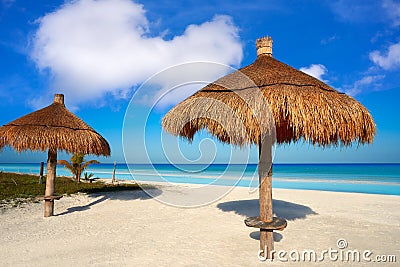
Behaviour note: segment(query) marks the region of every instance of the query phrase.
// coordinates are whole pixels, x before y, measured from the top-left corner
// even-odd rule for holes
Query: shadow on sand
[[[54,215],[57,216],[61,216],[69,214],[75,212],[79,212],[89,210],[93,206],[102,202],[106,200],[120,200],[124,201],[140,199],[141,200],[146,200],[151,199],[162,194],[162,190],[154,187],[154,188],[144,190],[140,189],[130,190],[111,192],[102,192],[89,194],[89,197],[94,198],[99,198],[85,205],[72,207],[61,213]],[[151,191],[151,195],[146,192]]]
[[[273,210],[275,216],[284,218],[289,221],[291,220],[302,219],[306,218],[309,215],[318,215],[309,207],[302,205],[281,200],[273,200]],[[253,199],[251,200],[243,200],[224,202],[217,205],[218,208],[225,212],[231,212],[248,217],[257,216],[259,215],[259,199]],[[250,237],[254,239],[259,240],[260,236],[259,231],[255,231],[250,234]],[[278,233],[274,232],[274,241],[278,242],[282,239],[282,235]]]
[[[249,236],[253,239],[256,240],[260,240],[260,231],[254,231],[252,232],[251,232]],[[278,233],[275,231],[273,234],[274,243],[275,242],[280,242],[283,237],[282,234]]]
[[[273,199],[273,210],[275,215],[279,217],[285,218],[286,220],[290,220],[303,219],[310,215],[314,215],[318,214],[309,207],[302,205],[281,200],[277,200]],[[258,216],[259,214],[259,199],[253,199],[251,200],[243,200],[224,202],[217,205],[218,208],[225,212],[229,212],[233,211],[237,214],[247,216],[245,217]]]

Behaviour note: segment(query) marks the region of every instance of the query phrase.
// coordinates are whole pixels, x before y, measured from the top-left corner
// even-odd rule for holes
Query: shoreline
[[[327,162],[315,163],[317,162],[311,163],[299,163],[293,162],[295,163],[273,163],[273,165],[400,165],[400,162],[340,162]],[[145,165],[172,165],[169,163],[151,163],[153,164],[145,163],[131,163],[117,162],[117,166],[120,165],[138,165],[136,166]],[[8,165],[6,164],[16,165],[20,164],[27,165],[33,165],[35,164],[39,166],[40,162],[22,162],[18,163],[12,162],[0,162],[0,165]],[[258,165],[258,163],[250,163],[246,164],[242,163],[214,163],[210,165],[213,165],[223,166],[228,165]],[[192,165],[198,165],[200,166],[205,165],[209,165],[208,163],[200,163],[196,164],[188,163],[182,164],[175,164],[179,166]],[[108,165],[113,166],[115,162],[102,162],[101,165]],[[45,164],[46,166],[46,161]]]
[[[196,183],[178,182],[169,182],[167,181],[163,182],[147,180],[137,180],[133,179],[129,180],[117,180],[122,183],[127,182],[127,183],[132,182],[136,182],[139,184],[143,184],[166,185],[170,184],[175,185],[184,185],[196,187],[208,186],[227,187],[235,187],[247,189],[250,188],[253,190],[257,190],[257,187],[251,187],[247,185],[240,185],[240,181],[235,185],[213,184]],[[364,192],[347,190],[323,189],[304,188],[273,186],[273,189],[299,190],[310,191],[335,192],[342,193],[353,193],[358,194],[377,195],[400,196],[400,191],[393,193],[368,192]],[[328,181],[321,180],[317,181],[314,181],[310,183],[325,183],[327,184],[332,183],[333,185],[337,184],[360,185],[365,185],[372,186],[377,185],[381,185],[383,184],[371,183],[361,183],[363,182],[357,183],[346,182],[340,183],[342,182]],[[111,178],[101,178],[98,180],[106,182],[111,182]],[[304,181],[287,180],[294,183],[301,183]],[[383,186],[389,186],[395,183],[388,183]],[[279,182],[279,178],[275,178],[275,182]],[[274,184],[274,176],[273,178],[273,182]]]
[[[146,266],[186,266],[190,265],[203,266],[243,266],[267,264],[258,260],[259,234],[257,229],[246,227],[243,222],[246,217],[258,215],[258,192],[249,193],[247,189],[236,187],[223,197],[209,204],[194,208],[184,208],[165,204],[141,191],[132,191],[87,195],[79,194],[63,198],[57,202],[54,217],[44,219],[42,213],[43,203],[32,203],[22,208],[9,209],[0,214],[0,255],[3,264],[15,266],[38,266],[46,264],[66,265],[131,266],[139,263]],[[345,239],[349,250],[372,250],[374,255],[397,255],[397,261],[400,261],[400,197],[396,196],[284,189],[273,189],[274,207],[275,215],[288,219],[288,226],[284,231],[274,233],[275,249],[284,251],[312,249],[318,252],[329,248],[338,249],[337,244],[338,239]],[[154,190],[156,196],[177,197],[188,197],[186,189],[194,185],[170,185],[159,185]],[[350,263],[326,259],[317,266],[347,265]],[[274,260],[274,266],[284,266],[288,264],[299,264],[299,262],[282,262]],[[362,261],[353,265],[366,265]],[[23,250],[24,257],[19,256]]]
[[[156,181],[136,180],[135,179],[129,180],[121,180],[115,179],[119,183],[134,183],[146,185],[146,184],[158,186],[166,186],[170,185],[177,186],[198,187],[210,186],[225,187],[234,187],[247,189],[251,188],[249,186],[245,186],[235,185],[234,186],[214,184],[197,184],[189,183],[181,182],[183,183],[175,182],[160,182]],[[309,189],[287,188],[277,187],[273,187],[273,191],[276,189],[288,190],[307,191],[327,192],[351,194],[379,195],[386,196],[393,196],[400,197],[400,192],[397,194],[387,194],[373,193],[363,192],[343,191],[327,190]],[[111,184],[111,178],[99,178],[98,181],[100,181]],[[257,190],[257,187],[251,187],[252,191]],[[376,183],[371,183],[369,184],[373,185]],[[320,180],[324,182],[326,181]],[[316,183],[319,181],[315,181]],[[297,181],[292,181],[295,182]],[[356,184],[358,183],[353,183]]]

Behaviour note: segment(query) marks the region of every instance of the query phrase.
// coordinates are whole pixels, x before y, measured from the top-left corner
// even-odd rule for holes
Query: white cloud
[[[159,110],[163,110],[183,100],[194,93],[201,88],[214,81],[218,78],[229,72],[237,70],[226,65],[209,62],[195,62],[191,63],[180,64],[164,70],[145,82],[136,92],[134,98],[133,103],[148,103],[155,104],[155,108]]]
[[[399,43],[391,45],[389,47],[386,53],[383,53],[379,51],[374,51],[369,54],[369,58],[376,64],[381,67],[387,70],[397,68],[395,67],[400,67],[400,41]]]
[[[376,86],[377,86],[377,82],[385,77],[384,75],[369,75],[371,76],[366,76],[361,79],[354,82],[353,86],[352,86],[345,90],[345,93],[351,96],[353,96],[357,95],[362,92],[363,88],[366,87],[370,87],[371,85]]]
[[[139,85],[156,72],[176,64],[193,61],[210,61],[234,66],[238,66],[242,59],[242,47],[238,34],[238,29],[233,23],[231,18],[227,16],[216,16],[211,20],[198,25],[189,25],[182,35],[174,37],[170,40],[163,40],[162,35],[154,36],[149,28],[150,23],[147,18],[143,6],[128,0],[80,0],[68,2],[54,12],[46,15],[39,20],[39,27],[34,37],[31,56],[40,70],[50,70],[56,88],[74,98],[76,103],[103,97],[106,93],[119,97],[124,97],[130,92],[131,88]]]
[[[382,5],[386,12],[388,17],[392,22],[394,27],[400,26],[400,2],[395,2],[392,0],[384,0],[382,3]]]
[[[300,68],[300,72],[301,71],[318,79],[325,82],[322,78],[322,76],[326,74],[327,70],[327,69],[324,65],[320,64],[312,64],[308,67],[304,67]]]

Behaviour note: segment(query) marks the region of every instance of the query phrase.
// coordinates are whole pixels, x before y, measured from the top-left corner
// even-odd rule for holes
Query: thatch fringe
[[[258,144],[262,134],[268,133],[276,125],[276,138],[278,143],[288,143],[302,139],[309,142],[323,146],[340,144],[347,145],[353,142],[364,143],[372,143],[376,129],[374,121],[367,109],[351,97],[337,91],[320,81],[283,63],[269,56],[260,55],[254,63],[222,78],[213,83],[208,85],[170,110],[162,120],[162,126],[169,133],[182,136],[192,140],[194,135],[198,130],[205,129],[223,142],[241,146],[249,144]],[[274,123],[269,119],[272,111]]]
[[[75,115],[67,110],[63,104],[59,103],[54,103],[42,109],[26,115],[1,127],[0,128],[0,148],[9,145],[19,152],[26,150],[34,150],[45,151],[49,149],[63,150],[70,153],[78,153],[110,156],[110,148],[108,142],[98,133]]]
[[[221,141],[240,146],[253,142],[250,140],[257,140],[265,134],[275,134],[275,125],[272,117],[272,113],[268,112],[268,104],[259,100],[264,98],[260,96],[261,92],[253,93],[255,90],[248,90],[230,94],[232,98],[218,92],[208,93],[201,93],[195,96],[189,98],[171,110],[164,118],[161,125],[168,131],[176,135],[180,135],[192,140],[195,133],[204,128],[213,135],[217,136]],[[174,118],[170,119],[172,113]]]

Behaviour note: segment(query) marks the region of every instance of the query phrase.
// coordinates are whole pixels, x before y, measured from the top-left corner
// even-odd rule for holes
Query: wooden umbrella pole
[[[273,222],[272,195],[272,140],[270,136],[266,136],[259,144],[259,164],[258,168],[259,176],[259,193],[260,215],[260,220],[266,222]],[[273,230],[269,230],[260,228],[260,250],[263,251],[263,257],[270,258],[271,251],[274,250],[273,234]]]
[[[47,172],[46,185],[45,194],[44,215],[44,217],[48,217],[53,216],[54,206],[54,199],[50,198],[46,198],[46,197],[50,197],[54,195],[55,185],[56,172],[57,156],[57,150],[55,149],[49,149],[48,151]]]
[[[114,161],[114,166],[112,176],[112,184],[116,183],[115,182],[115,178],[116,166],[116,161]]]
[[[39,184],[42,184],[43,182],[43,174],[44,166],[44,162],[41,162],[40,165],[40,171],[39,180]]]

